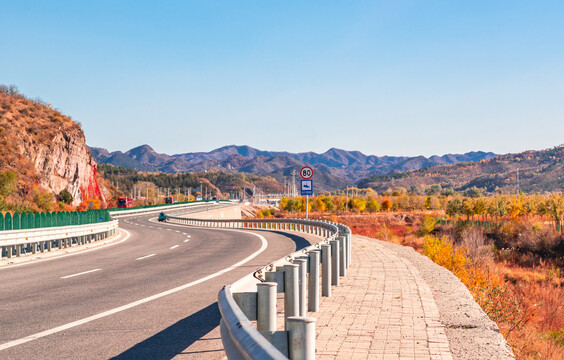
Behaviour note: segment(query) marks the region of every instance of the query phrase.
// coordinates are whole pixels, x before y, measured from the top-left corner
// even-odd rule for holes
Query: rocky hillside
[[[0,174],[16,174],[17,180],[15,191],[3,194],[2,200],[5,204],[14,203],[33,209],[38,206],[36,201],[37,194],[42,192],[44,198],[48,199],[45,192],[55,195],[66,189],[73,197],[72,205],[76,206],[91,199],[99,200],[104,206],[105,198],[97,182],[96,165],[85,143],[85,136],[79,124],[40,101],[33,101],[18,93],[15,88],[1,85],[0,90]]]
[[[155,152],[149,145],[142,145],[124,153],[119,151],[113,152],[100,148],[91,148],[93,156],[98,162],[144,171],[159,171],[171,173],[182,172],[195,172],[209,170],[216,170],[228,172],[243,172],[275,177],[278,181],[283,182],[285,177],[291,176],[293,170],[297,170],[306,165],[312,166],[316,172],[315,178],[317,191],[330,190],[352,185],[361,179],[376,174],[384,174],[414,170],[436,165],[473,161],[479,161],[497,156],[493,153],[479,152],[472,152],[465,154],[449,154],[441,156],[433,156],[428,158],[421,156],[415,157],[369,156],[357,151],[349,151],[333,148],[322,154],[311,152],[298,153],[263,151],[247,146],[240,146],[230,145],[208,152],[189,153],[170,155]]]
[[[486,193],[493,193],[501,191],[505,193],[515,193],[520,192],[531,193],[558,192],[564,189],[564,144],[551,149],[536,151],[529,151],[513,154],[501,155],[491,159],[474,163],[461,163],[453,165],[436,166],[418,170],[395,174],[375,176],[360,181],[359,187],[369,187],[381,192],[389,188],[398,187],[409,189],[413,186],[423,188],[441,184],[442,188],[451,187],[455,190],[462,191],[477,188]]]

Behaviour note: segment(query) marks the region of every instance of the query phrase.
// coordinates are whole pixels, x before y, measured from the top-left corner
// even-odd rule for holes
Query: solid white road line
[[[179,247],[179,245],[175,245],[171,247],[170,248],[170,249],[174,249],[178,247]]]
[[[261,241],[261,248],[244,259],[229,267],[195,281],[154,295],[98,314],[82,319],[22,338],[1,344],[0,345],[0,351],[41,338],[81,325],[121,312],[140,305],[183,290],[199,284],[233,270],[251,260],[261,253],[267,248],[268,244],[265,238],[260,234],[249,232],[243,232],[249,234],[252,234],[258,237]],[[231,230],[233,231],[242,232],[244,231]]]
[[[154,256],[156,256],[156,254],[151,254],[141,257],[137,258],[136,260],[140,260],[148,258]]]
[[[61,277],[61,279],[65,279],[74,277],[90,273],[102,270],[98,268],[99,269],[95,269],[79,273],[74,274]]]

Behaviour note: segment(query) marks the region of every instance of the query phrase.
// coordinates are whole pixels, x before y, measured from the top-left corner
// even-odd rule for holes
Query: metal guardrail
[[[34,254],[38,252],[52,251],[53,247],[60,249],[73,246],[73,244],[81,245],[104,239],[114,234],[118,227],[118,220],[111,220],[111,221],[80,225],[18,230],[0,231],[0,258],[5,257],[10,258],[14,255],[18,257],[25,253],[30,252]]]
[[[349,228],[343,225],[329,222],[298,219],[233,219],[211,220],[168,216],[166,220],[186,225],[220,228],[251,229],[267,229],[285,231],[298,231],[321,236],[324,240],[260,268],[231,285],[227,285],[218,293],[218,303],[222,318],[220,323],[222,340],[228,359],[315,359],[315,318],[305,316],[307,311],[314,312],[319,311],[319,294],[327,297],[331,296],[331,285],[339,285],[339,278],[345,275],[351,261],[351,233]],[[284,331],[277,331],[276,316],[276,292],[284,294]],[[250,322],[256,320],[256,328]]]
[[[172,210],[185,208],[192,207],[211,206],[215,206],[225,204],[231,205],[233,203],[223,201],[218,204],[216,202],[206,201],[199,201],[195,202],[192,202],[164,205],[149,207],[136,208],[120,210],[116,210],[114,209],[110,210],[110,215],[115,218],[126,215],[146,213],[154,213],[166,210]]]
[[[171,210],[188,208],[184,213],[189,213],[218,208],[232,205],[231,203],[201,202],[190,202],[192,203],[173,204],[166,206],[162,206],[157,209],[153,208],[148,208],[121,210],[117,214],[112,211],[102,210],[97,210],[84,214],[88,215],[85,219],[92,222],[84,225],[54,226],[58,222],[46,222],[53,226],[0,231],[0,258],[10,258],[14,256],[18,257],[26,253],[49,252],[56,248],[62,249],[76,245],[82,245],[107,238],[115,233],[119,225],[116,219],[109,220],[109,216],[117,217],[124,215],[157,212],[166,209]],[[61,213],[61,224],[81,220],[76,213]],[[38,215],[44,217],[45,213]]]

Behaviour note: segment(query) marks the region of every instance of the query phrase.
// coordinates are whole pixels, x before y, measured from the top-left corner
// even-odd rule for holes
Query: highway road
[[[220,317],[217,305],[217,294],[223,285],[234,282],[255,269],[309,244],[310,235],[288,236],[277,232],[263,231],[206,229],[170,224],[155,223],[154,214],[120,218],[120,233],[114,245],[91,251],[18,266],[0,267],[0,359],[220,359],[224,356],[217,326]]]

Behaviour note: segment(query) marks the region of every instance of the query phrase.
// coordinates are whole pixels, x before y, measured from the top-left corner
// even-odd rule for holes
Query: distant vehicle
[[[175,202],[174,199],[175,198],[170,197],[166,197],[165,199],[165,203],[167,204],[171,204]]]
[[[167,215],[163,212],[161,212],[158,217],[158,221],[161,222],[166,221],[167,219]]]
[[[125,197],[119,197],[117,207],[120,208],[129,208],[133,207],[133,201],[131,198]]]

